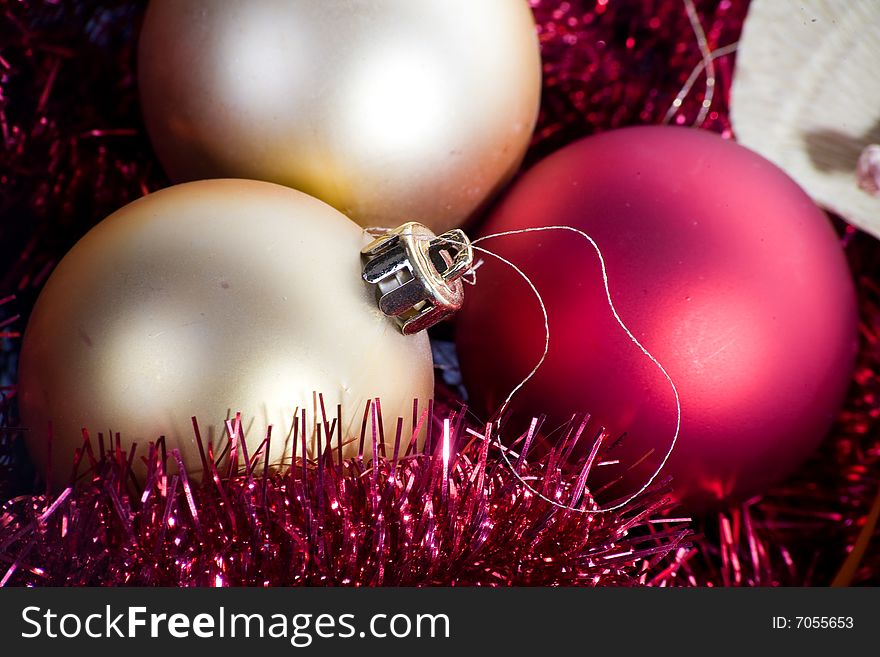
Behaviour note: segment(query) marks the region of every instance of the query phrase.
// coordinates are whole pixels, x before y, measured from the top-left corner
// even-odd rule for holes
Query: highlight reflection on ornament
[[[339,435],[348,441],[358,430],[366,402],[381,397],[386,436],[392,438],[397,417],[411,417],[414,397],[424,406],[433,396],[433,362],[426,334],[404,336],[380,310],[361,279],[360,250],[366,240],[360,227],[321,201],[281,185],[245,180],[210,180],[175,186],[146,196],[122,208],[88,232],[60,262],[41,293],[27,327],[21,354],[19,401],[33,457],[54,485],[67,484],[72,454],[82,443],[81,430],[119,432],[124,448],[165,437],[169,448],[178,448],[191,474],[203,468],[190,417],[196,416],[204,438],[217,444],[226,431],[224,420],[241,411],[243,435],[251,455],[273,426],[268,465],[289,464],[292,424],[305,408],[313,415],[314,393],[322,393],[329,417],[342,407]],[[320,445],[317,435],[308,436],[307,456],[315,457]],[[357,441],[340,446],[344,457],[358,453]],[[47,447],[46,428],[53,425],[51,456]]]
[[[852,280],[838,240],[827,218],[785,174],[755,153],[702,130],[663,127],[638,127],[604,133],[575,143],[551,155],[524,175],[483,227],[484,233],[504,233],[554,223],[574,225],[592,236],[604,253],[612,294],[620,316],[669,373],[681,396],[681,437],[664,473],[674,476],[675,494],[694,514],[759,492],[791,470],[815,448],[833,421],[850,382],[857,341],[857,312]],[[603,468],[596,477],[620,478],[606,500],[625,495],[654,471],[675,425],[676,407],[665,380],[621,332],[608,307],[600,265],[577,239],[547,233],[538,241],[516,234],[492,242],[494,250],[526,271],[543,295],[553,336],[545,364],[512,403],[516,428],[525,429],[533,415],[546,414],[553,427],[565,422],[573,413],[589,412],[615,437],[626,433],[616,452],[621,469]],[[538,358],[545,333],[541,315],[519,275],[488,259],[457,318],[457,341],[465,385],[478,409],[492,413]]]
[[[321,0],[151,0],[145,15],[139,50],[139,82],[145,122],[156,151],[170,178],[177,181],[222,177],[252,178],[288,185],[324,200],[363,226],[393,227],[414,217],[438,233],[463,223],[514,175],[526,151],[538,114],[541,89],[541,63],[536,29],[527,0]]]

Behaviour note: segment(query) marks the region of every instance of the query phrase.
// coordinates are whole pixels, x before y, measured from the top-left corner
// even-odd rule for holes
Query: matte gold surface
[[[368,240],[358,226],[322,202],[294,190],[268,183],[238,180],[211,180],[181,185],[151,194],[121,209],[89,232],[58,265],[37,302],[24,338],[19,396],[29,444],[37,462],[46,468],[46,425],[53,421],[52,481],[66,484],[74,449],[81,445],[81,426],[92,434],[121,431],[123,444],[145,444],[166,434],[169,447],[179,447],[188,466],[202,470],[190,418],[197,415],[203,436],[218,445],[224,434],[223,420],[241,410],[251,455],[273,424],[271,462],[289,461],[288,436],[296,407],[313,413],[312,391],[323,392],[328,415],[335,416],[337,402],[342,404],[344,433],[358,436],[365,400],[381,396],[386,439],[393,442],[397,415],[411,418],[413,397],[419,397],[423,409],[433,393],[432,355],[426,334],[404,336],[378,309],[360,274],[360,249]],[[346,455],[358,450],[355,442],[345,447]]]
[[[534,23],[525,0],[153,0],[147,10],[140,43],[139,66],[141,102],[154,146],[169,175],[177,181],[226,176],[266,180],[291,186],[323,199],[363,225],[392,227],[416,219],[439,233],[460,224],[515,172],[524,154],[536,120],[540,96],[540,58]]]

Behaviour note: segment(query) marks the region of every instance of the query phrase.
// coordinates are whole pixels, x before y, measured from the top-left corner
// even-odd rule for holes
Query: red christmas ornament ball
[[[581,140],[553,154],[525,174],[483,226],[480,235],[558,224],[576,227],[594,238],[606,261],[611,296],[623,322],[669,372],[681,399],[681,436],[663,472],[673,476],[674,495],[694,514],[761,492],[809,455],[829,429],[847,391],[857,349],[857,309],[853,283],[838,239],[826,216],[784,172],[748,149],[704,131],[667,127],[638,127],[614,131]],[[551,331],[547,361],[514,399],[506,433],[508,439],[534,415],[547,414],[545,437],[552,442],[552,430],[577,412],[587,412],[613,436],[626,434],[606,459],[620,463],[595,468],[594,482],[608,484],[599,501],[611,502],[637,490],[657,468],[675,432],[676,406],[670,383],[615,322],[605,294],[599,260],[589,242],[569,230],[502,236],[478,243],[521,267],[544,297]],[[488,414],[498,409],[512,388],[533,368],[544,347],[544,326],[539,304],[521,277],[504,263],[484,254],[485,262],[458,318],[457,339],[463,377],[474,404]]]

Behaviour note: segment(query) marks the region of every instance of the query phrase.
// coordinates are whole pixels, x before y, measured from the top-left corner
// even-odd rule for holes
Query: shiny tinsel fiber
[[[78,489],[45,496],[24,496],[8,503],[0,515],[0,556],[6,564],[2,583],[42,585],[288,586],[293,585],[632,585],[644,580],[678,548],[685,547],[691,531],[683,521],[649,522],[665,502],[657,488],[613,515],[584,515],[554,507],[523,490],[512,471],[499,464],[490,433],[464,432],[463,409],[432,425],[424,451],[416,453],[413,432],[397,432],[394,452],[369,463],[360,458],[341,461],[331,447],[314,463],[297,456],[297,443],[304,449],[306,428],[321,441],[321,427],[339,425],[296,423],[289,469],[257,472],[266,444],[250,456],[238,435],[240,424],[230,421],[228,438],[218,455],[209,443],[199,483],[175,464],[180,457],[161,443],[147,450],[148,474],[142,489],[130,475],[131,456],[99,436],[97,450],[87,436],[78,455],[84,470]],[[557,466],[562,448],[574,444],[574,437],[547,459],[518,461],[517,476],[542,481],[541,493],[583,510],[595,506],[580,477],[567,475]],[[375,404],[366,410],[364,439],[376,443]]]

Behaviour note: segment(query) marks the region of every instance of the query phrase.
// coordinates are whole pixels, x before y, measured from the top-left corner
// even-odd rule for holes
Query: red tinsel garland
[[[511,471],[499,462],[490,438],[463,432],[463,411],[451,413],[433,439],[429,430],[426,453],[415,454],[399,423],[393,454],[366,463],[362,458],[338,460],[330,447],[316,463],[295,457],[298,439],[305,452],[306,421],[293,437],[292,467],[280,472],[253,473],[267,451],[265,443],[250,457],[234,423],[222,456],[216,460],[212,444],[206,447],[202,482],[192,482],[175,450],[167,455],[163,442],[149,446],[145,487],[133,484],[132,455],[99,439],[98,456],[88,437],[78,457],[89,463],[86,480],[56,496],[25,496],[12,500],[0,514],[0,557],[8,564],[0,584],[93,585],[263,586],[294,585],[633,585],[661,571],[669,553],[684,547],[690,531],[682,521],[651,520],[665,503],[657,488],[617,513],[588,515],[551,506],[525,491]],[[542,482],[541,493],[582,510],[595,506],[584,485],[585,476],[564,476],[556,466],[565,450],[578,439],[573,436],[539,464],[519,459],[517,475]],[[367,439],[367,413],[361,438],[378,444],[374,406],[372,432]],[[586,473],[594,463],[591,458],[580,465]]]
[[[19,345],[16,335],[51,267],[89,227],[128,201],[167,183],[152,154],[141,123],[133,70],[137,26],[145,3],[110,0],[100,3],[0,2],[0,242],[3,246],[0,292],[16,293],[19,299],[1,306],[3,395],[0,444],[0,576],[6,583],[103,584],[477,583],[482,584],[824,585],[831,582],[880,583],[880,551],[870,512],[880,481],[880,304],[878,247],[872,238],[849,229],[844,236],[861,295],[863,349],[847,405],[821,451],[795,475],[763,497],[696,524],[701,537],[696,548],[685,547],[682,526],[650,522],[661,506],[662,491],[653,491],[620,514],[587,517],[558,509],[528,497],[486,443],[459,428],[448,480],[442,476],[442,454],[382,460],[371,468],[355,460],[341,465],[328,458],[306,470],[206,480],[203,485],[166,472],[159,448],[150,455],[154,476],[142,491],[126,482],[125,456],[112,448],[97,456],[77,491],[49,497],[36,493],[11,400]],[[527,164],[584,135],[624,125],[660,122],[701,55],[682,1],[532,0],[542,46],[544,85],[541,117]],[[695,4],[712,51],[737,40],[748,3],[713,0]],[[703,127],[729,134],[727,103],[733,57],[717,58],[716,95]],[[543,460],[523,466],[555,490],[570,491],[578,477],[561,476]],[[702,76],[672,119],[692,124],[703,98]],[[852,551],[861,533],[874,539],[864,554]]]

